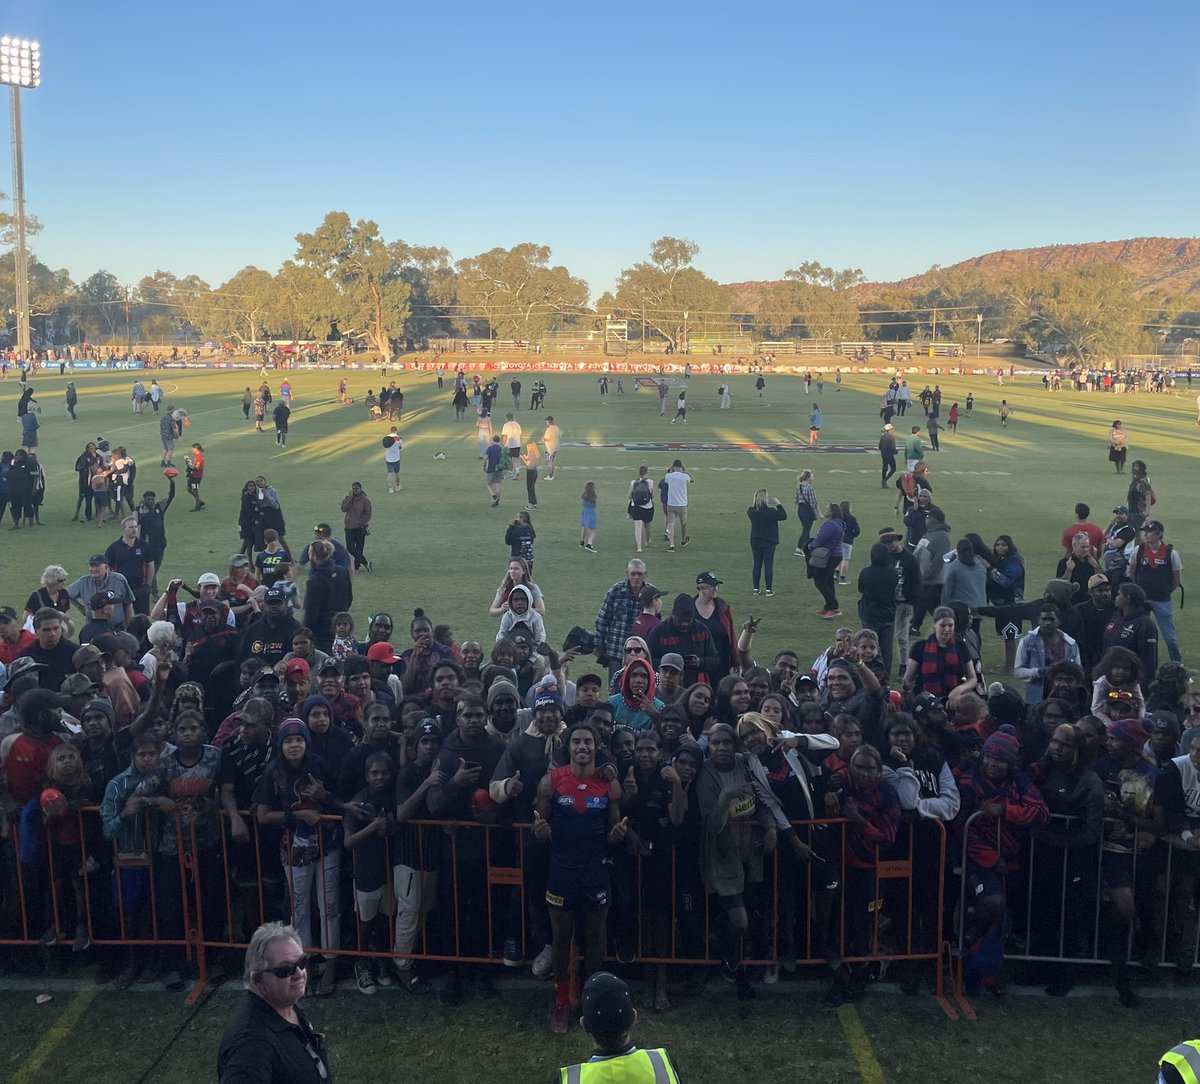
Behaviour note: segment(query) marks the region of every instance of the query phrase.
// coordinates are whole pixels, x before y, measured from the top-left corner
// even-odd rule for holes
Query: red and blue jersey
[[[603,860],[606,855],[611,784],[595,774],[585,777],[576,776],[569,764],[554,769],[550,774],[552,807],[550,818],[553,842],[553,858],[572,864],[584,864]]]

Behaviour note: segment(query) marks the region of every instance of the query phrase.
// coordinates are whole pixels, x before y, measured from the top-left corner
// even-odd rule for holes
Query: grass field
[[[1121,1084],[1153,1080],[1157,1058],[1182,1038],[1196,1034],[1195,999],[1150,1000],[1137,1014],[1126,1011],[1109,992],[1060,1000],[1014,994],[976,1004],[977,1021],[949,1021],[932,998],[872,991],[861,1004],[833,1010],[821,1008],[822,987],[807,980],[769,988],[752,1004],[735,1002],[731,989],[714,978],[702,997],[680,1001],[669,1015],[644,1014],[634,1036],[641,1045],[665,1046],[678,1062],[688,1084],[790,1084],[796,1080],[834,1084],[935,1084],[982,1079],[1001,1084],[1052,1084],[1087,1081]],[[345,983],[334,999],[307,1006],[317,1027],[327,1033],[336,1084],[434,1084],[481,1079],[499,1082],[549,1082],[559,1066],[583,1059],[591,1051],[577,1026],[562,1040],[547,1031],[551,988],[528,980],[501,987],[501,997],[491,1002],[469,1001],[455,1011],[442,1008],[436,997],[416,999],[393,988],[366,999]],[[187,1008],[180,997],[151,992],[57,989],[49,1003],[36,1005],[37,984],[0,994],[7,1038],[0,1059],[0,1076],[14,1084],[90,1084],[93,1080],[126,1084],[183,1084],[213,1080],[221,1034],[241,995],[233,982]]]
[[[507,559],[503,526],[525,502],[523,483],[506,483],[501,508],[489,508],[470,423],[454,423],[449,386],[439,394],[433,375],[396,374],[405,395],[403,494],[387,496],[380,440],[386,427],[367,420],[360,400],[378,374],[350,373],[353,407],[335,403],[336,373],[291,373],[297,401],[286,451],[242,420],[240,391],[258,372],[170,371],[160,375],[170,400],[191,414],[184,442],[203,442],[208,458],[204,511],[194,514],[182,493],[169,514],[168,576],[223,570],[237,544],[236,505],[243,480],[262,471],[280,490],[293,544],[304,542],[317,519],[341,523],[338,503],[357,478],[376,504],[368,550],[377,571],[357,581],[355,615],[390,609],[400,631],[414,605],[452,626],[458,639],[493,640],[496,624],[486,611]],[[1160,1052],[1195,1030],[1194,1001],[1164,998],[1131,1015],[1110,994],[1061,1000],[1016,996],[978,1004],[979,1022],[949,1022],[932,999],[873,993],[860,1007],[822,1012],[816,982],[780,984],[747,1008],[715,981],[704,996],[644,1022],[638,1041],[670,1047],[691,1081],[947,1081],[978,1076],[999,1082],[1150,1080]],[[976,377],[943,379],[944,410],[973,390],[977,408],[930,458],[937,502],[946,509],[953,532],[1011,533],[1027,557],[1031,592],[1053,574],[1060,535],[1077,500],[1088,501],[1100,525],[1126,492],[1105,457],[1107,427],[1120,416],[1130,432],[1130,457],[1148,460],[1168,535],[1191,564],[1190,540],[1200,522],[1194,479],[1197,430],[1192,396],[1046,394],[1033,379],[1003,386]],[[659,530],[647,559],[650,580],[670,592],[692,591],[697,571],[715,569],[737,617],[762,616],[755,654],[764,660],[786,645],[815,656],[833,631],[811,614],[819,600],[792,551],[791,520],[777,558],[776,598],[752,599],[746,509],[757,486],[770,488],[790,510],[798,470],[814,467],[821,499],[851,499],[868,543],[879,527],[894,523],[894,490],[880,491],[877,454],[814,452],[761,454],[731,451],[681,453],[693,475],[691,547],[668,555]],[[550,990],[525,982],[509,987],[496,1003],[470,1002],[448,1019],[437,1003],[386,990],[370,1000],[348,990],[313,1009],[318,1025],[330,1032],[337,1081],[547,1081],[554,1067],[587,1054],[579,1032],[560,1042],[545,1030]],[[51,986],[53,1001],[34,1005],[43,984],[29,982],[0,991],[7,1036],[0,1075],[16,1082],[212,1080],[216,1047],[235,1000],[228,992],[206,994],[193,1010],[174,995]],[[546,593],[549,637],[559,643],[571,624],[591,625],[603,590],[622,576],[634,544],[624,511],[628,484],[643,461],[657,478],[678,452],[564,447],[556,481],[539,486],[536,577]],[[119,531],[71,523],[76,491],[72,464],[84,442],[102,435],[129,448],[141,465],[138,483],[162,489],[156,416],[129,414],[130,374],[78,373],[79,422],[66,419],[57,372],[32,380],[43,409],[40,453],[50,478],[42,530],[4,533],[0,603],[20,605],[51,560],[77,574]],[[769,376],[765,398],[755,396],[752,377],[733,377],[733,410],[717,410],[717,376],[691,380],[687,428],[661,420],[650,392],[599,398],[594,377],[548,374],[548,406],[570,442],[785,442],[805,439],[810,405],[798,380]],[[839,393],[830,380],[821,399],[825,443],[874,447],[884,376],[849,375]],[[579,494],[590,479],[601,494],[598,555],[578,547]],[[0,385],[1,445],[16,447],[16,380]],[[1198,632],[1195,606],[1177,614],[1186,655]],[[1000,429],[996,408],[1002,395],[1016,408],[1007,430]],[[519,419],[540,437],[544,417],[521,410]],[[985,625],[985,661],[997,663],[997,644]],[[842,589],[848,624],[855,595]],[[857,550],[854,576],[867,554]]]
[[[500,508],[489,508],[471,422],[455,423],[448,386],[439,394],[433,374],[394,374],[405,393],[403,494],[387,496],[380,440],[387,427],[368,421],[361,401],[367,387],[379,387],[378,373],[349,373],[354,406],[336,403],[337,373],[293,373],[296,401],[288,447],[282,450],[241,417],[240,389],[258,383],[257,372],[167,370],[161,377],[169,400],[188,409],[191,422],[175,458],[182,465],[183,445],[198,439],[206,448],[205,510],[194,514],[182,492],[168,515],[167,573],[193,580],[204,570],[223,572],[237,545],[237,504],[242,482],[262,471],[279,488],[293,546],[304,543],[318,519],[341,527],[339,504],[353,480],[361,480],[376,509],[366,550],[377,571],[358,580],[354,610],[365,636],[366,615],[387,608],[396,618],[397,640],[407,642],[407,617],[416,605],[452,627],[458,639],[493,640],[497,622],[486,610],[507,562],[504,526],[525,503],[524,482],[506,482]],[[880,490],[877,452],[682,452],[563,447],[556,481],[539,484],[535,575],[547,598],[547,634],[558,643],[574,623],[590,627],[605,589],[620,578],[635,547],[625,509],[629,481],[643,461],[658,478],[678,453],[696,479],[691,498],[692,545],[668,554],[658,514],[653,549],[646,554],[650,581],[670,592],[693,592],[696,572],[714,569],[739,621],[751,613],[762,618],[754,654],[764,660],[786,645],[815,656],[833,630],[812,615],[820,599],[791,550],[795,541],[793,496],[799,469],[813,467],[821,501],[850,499],[863,528],[851,583],[879,527],[895,523],[894,490]],[[1156,508],[1187,567],[1192,557],[1188,540],[1200,522],[1193,496],[1197,433],[1192,397],[1184,384],[1180,396],[1047,394],[1032,377],[1000,388],[985,377],[946,377],[943,413],[973,390],[977,408],[954,435],[943,430],[942,451],[928,455],[936,502],[946,510],[953,538],[973,529],[988,540],[1009,532],[1027,557],[1030,594],[1053,575],[1060,536],[1078,499],[1089,503],[1100,526],[1125,495],[1127,477],[1117,478],[1106,458],[1106,433],[1112,419],[1121,416],[1130,434],[1130,458],[1146,458],[1160,501]],[[163,489],[156,415],[129,413],[130,374],[79,372],[79,422],[66,419],[61,396],[67,380],[53,372],[32,381],[43,409],[40,453],[49,475],[43,530],[4,533],[3,601],[21,605],[51,559],[82,575],[89,554],[117,537],[119,529],[71,523],[76,491],[73,461],[85,442],[101,435],[128,448],[140,464],[137,488]],[[732,378],[733,410],[717,410],[718,376],[691,380],[687,427],[662,420],[651,392],[599,397],[595,377],[551,374],[547,404],[569,442],[781,442],[806,440],[809,405],[798,379],[771,376],[760,400],[748,375]],[[886,377],[850,374],[839,393],[830,380],[821,398],[824,444],[874,447],[879,431],[878,405]],[[759,485],[778,495],[790,512],[777,555],[775,598],[752,598],[746,509]],[[600,495],[598,555],[578,546],[580,493],[590,479]],[[16,447],[16,380],[0,385],[3,446]],[[1200,620],[1194,607],[1176,614],[1184,646],[1194,641]],[[545,417],[522,409],[517,418],[540,438]],[[1016,410],[1004,431],[995,409],[1003,395]],[[985,625],[985,662],[997,662],[998,646]],[[852,625],[856,593],[843,587],[840,600]],[[503,374],[498,416],[502,421],[509,378]]]

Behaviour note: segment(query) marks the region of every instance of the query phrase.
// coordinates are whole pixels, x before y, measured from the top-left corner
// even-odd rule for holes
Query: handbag
[[[830,549],[826,546],[812,548],[809,552],[807,558],[808,563],[811,567],[823,569],[828,567],[830,559]]]

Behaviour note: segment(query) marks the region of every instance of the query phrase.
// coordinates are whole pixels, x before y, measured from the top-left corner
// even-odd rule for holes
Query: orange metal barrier
[[[442,821],[406,821],[407,847],[394,835],[387,837],[383,898],[388,918],[386,944],[369,944],[353,888],[360,850],[327,847],[324,833],[317,832],[316,857],[302,864],[290,845],[280,848],[278,832],[243,814],[250,838],[235,841],[225,811],[207,814],[223,822],[215,847],[199,845],[195,818],[185,829],[179,814],[143,813],[147,853],[123,856],[99,831],[98,806],[77,811],[78,844],[45,842],[45,853],[23,862],[15,823],[0,851],[9,873],[0,923],[0,944],[31,945],[70,942],[72,899],[83,899],[81,921],[94,945],[166,948],[195,963],[200,977],[191,997],[203,989],[215,954],[243,950],[256,926],[275,917],[300,921],[306,947],[325,956],[497,965],[504,942],[512,939],[528,959],[543,945],[539,916],[544,909],[546,845],[534,839],[529,826]],[[746,885],[752,917],[746,964],[772,966],[783,951],[799,965],[909,961],[935,964],[941,989],[946,829],[939,821],[902,824],[896,846],[866,870],[848,866],[845,820],[823,820],[793,824],[816,857],[805,863],[790,853],[769,855],[762,882]],[[674,844],[655,857],[617,848],[611,867],[610,944],[642,963],[712,965],[721,961],[711,950],[718,913],[703,887],[700,854]],[[397,892],[397,870],[415,871],[415,894]],[[412,944],[397,946],[400,910],[412,929]],[[322,825],[341,828],[341,817],[325,816]],[[666,924],[663,908],[669,917],[669,941],[657,935]],[[175,854],[158,846],[173,835]]]

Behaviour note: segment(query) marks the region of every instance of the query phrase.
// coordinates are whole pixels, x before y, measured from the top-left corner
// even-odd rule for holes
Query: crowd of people
[[[351,613],[371,509],[358,482],[343,501],[347,546],[323,523],[294,558],[278,492],[263,476],[245,482],[239,519],[243,547],[224,570],[160,581],[174,490],[136,494],[134,472],[99,441],[84,448],[78,508],[103,523],[93,460],[120,485],[104,497],[122,513],[121,534],[76,580],[52,563],[24,604],[0,607],[0,760],[7,825],[0,927],[46,954],[97,956],[103,981],[184,986],[188,918],[199,904],[210,977],[230,965],[220,948],[245,943],[263,920],[290,919],[312,961],[304,981],[313,997],[333,994],[341,965],[363,995],[393,984],[421,996],[437,985],[446,1004],[495,995],[496,963],[554,980],[552,1030],[570,1025],[572,944],[592,974],[610,957],[643,981],[645,1005],[663,1012],[715,962],[742,1000],[809,963],[828,969],[830,1005],[864,996],[874,960],[917,956],[927,963],[896,965],[903,988],[916,993],[945,938],[959,945],[969,993],[1003,990],[1005,953],[1042,962],[1048,993],[1067,993],[1079,959],[1108,960],[1121,1001],[1136,1006],[1135,967],[1168,962],[1186,980],[1197,960],[1192,911],[1200,862],[1200,694],[1192,692],[1172,616],[1183,563],[1152,511],[1157,501],[1144,460],[1133,461],[1125,497],[1102,528],[1081,503],[1062,533],[1063,558],[1038,598],[1026,597],[1026,566],[1013,536],[953,535],[919,456],[896,479],[899,526],[878,530],[857,580],[858,618],[811,661],[788,649],[756,661],[754,619],[736,622],[715,570],[700,570],[689,592],[656,588],[638,557],[602,597],[592,629],[572,628],[557,651],[546,629],[552,603],[536,581],[520,516],[513,523],[512,556],[490,605],[496,632],[466,640],[419,608],[408,621],[406,645],[390,613],[372,612],[361,638]],[[821,503],[809,470],[796,491],[800,555],[821,596],[820,618],[839,619],[859,526],[847,502]],[[679,459],[659,484],[643,468],[630,485],[628,510],[640,552],[648,541],[657,495],[671,548],[688,546],[688,472]],[[772,593],[773,557],[785,508],[761,489],[748,509],[755,589]],[[981,633],[991,618],[1005,658],[988,684]],[[905,863],[905,877],[880,879],[880,862]]]

